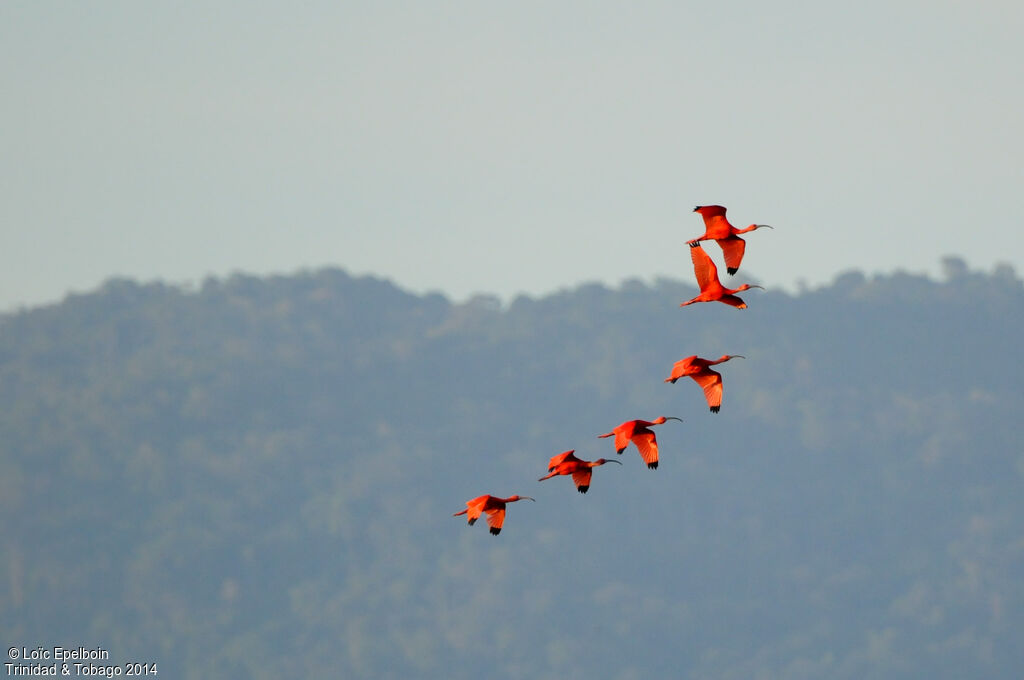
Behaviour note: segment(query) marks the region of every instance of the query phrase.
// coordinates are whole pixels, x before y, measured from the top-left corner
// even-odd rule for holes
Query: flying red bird
[[[705,223],[705,233],[701,236],[688,242],[693,244],[703,240],[715,240],[723,250],[724,257],[728,274],[733,275],[739,268],[745,252],[745,241],[737,235],[761,228],[774,228],[769,225],[759,224],[752,224],[745,228],[739,230],[731,224],[726,217],[726,208],[717,204],[707,206],[697,206],[693,211],[700,213]]]
[[[571,475],[579,493],[586,494],[589,488],[592,474],[592,468],[600,466],[606,463],[614,463],[622,465],[619,461],[600,458],[595,461],[588,461],[577,458],[574,454],[574,450],[569,450],[551,458],[548,467],[549,474],[537,480],[543,481],[552,477],[562,475]]]
[[[719,301],[741,309],[746,308],[746,303],[734,293],[754,288],[764,288],[758,285],[744,284],[735,289],[724,288],[719,281],[716,268],[713,262],[698,242],[690,242],[691,257],[697,282],[701,291],[699,295],[688,301],[681,303],[680,307],[699,302]]]
[[[676,420],[682,422],[681,418],[661,416],[654,421],[632,420],[624,422],[608,433],[597,436],[600,438],[615,437],[614,444],[618,454],[622,454],[630,441],[634,443],[642,458],[650,469],[656,469],[659,461],[657,439],[653,431],[649,429],[651,426],[663,424],[668,420]]]
[[[453,514],[453,516],[468,514],[468,524],[473,525],[483,512],[487,512],[487,520],[491,534],[498,535],[502,529],[505,512],[506,504],[524,499],[534,501],[536,500],[526,496],[514,495],[507,498],[502,498],[489,495],[482,495],[466,502],[467,509]]]
[[[676,362],[673,366],[670,376],[664,380],[674,384],[680,377],[689,376],[702,387],[711,412],[719,413],[722,400],[723,386],[721,374],[711,369],[710,366],[722,363],[733,358],[746,358],[741,355],[724,355],[717,360],[709,360],[692,355]]]

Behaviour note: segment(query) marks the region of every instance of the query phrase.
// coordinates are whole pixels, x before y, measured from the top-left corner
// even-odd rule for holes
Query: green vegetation
[[[696,289],[680,282],[628,283],[615,290],[593,285],[503,306],[485,296],[457,305],[439,295],[412,296],[383,281],[326,270],[288,277],[210,279],[196,291],[120,280],[52,306],[0,316],[0,638],[12,645],[101,646],[117,661],[158,662],[161,678],[468,677],[483,670],[501,677],[912,678],[1016,677],[1024,663],[1018,633],[1024,626],[1024,454],[1020,435],[1024,412],[1024,286],[1010,269],[974,273],[952,258],[942,282],[901,273],[873,278],[850,272],[826,287],[798,294],[751,292],[747,311],[709,304],[678,308]],[[649,472],[632,449],[596,474],[589,495],[576,494],[566,477],[537,484],[549,457],[571,447],[586,459],[615,454],[597,435],[628,418],[684,417],[660,429],[661,467]],[[723,411],[710,414],[696,385],[662,383],[675,359],[738,352],[748,359],[726,364]],[[450,515],[482,493],[532,495],[539,502],[513,505],[499,538]]]

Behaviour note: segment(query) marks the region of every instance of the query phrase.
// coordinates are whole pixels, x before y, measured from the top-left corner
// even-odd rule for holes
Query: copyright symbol
[[[12,659],[18,659],[19,657],[19,649],[16,647],[11,647],[9,650],[9,658]]]

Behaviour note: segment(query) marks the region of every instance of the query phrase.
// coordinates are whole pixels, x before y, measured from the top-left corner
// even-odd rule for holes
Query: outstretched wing
[[[649,468],[654,469],[658,467],[658,449],[656,437],[653,431],[647,430],[633,435],[632,440],[636,446],[642,458],[647,464]]]
[[[686,375],[687,371],[692,365],[697,356],[695,355],[691,355],[674,363],[669,379],[674,381],[683,376]]]
[[[615,432],[615,438],[614,443],[617,453],[621,454],[628,445],[629,441],[629,437],[624,429],[617,428]]]
[[[719,412],[722,399],[723,387],[721,374],[708,368],[706,372],[696,375],[691,376],[703,389],[706,400],[712,412]]]
[[[742,299],[735,295],[727,294],[719,298],[719,301],[739,309],[744,309],[748,306]]]
[[[589,468],[579,468],[572,473],[573,480],[578,490],[582,493],[586,493],[589,488],[592,474],[592,470]]]
[[[717,240],[723,251],[724,258],[728,274],[733,275],[739,268],[745,252],[745,239],[734,235],[721,239]]]
[[[490,533],[495,535],[499,534],[502,528],[505,515],[505,507],[500,507],[487,510],[487,521],[490,528]]]
[[[710,225],[712,218],[725,216],[727,210],[724,206],[718,205],[709,205],[696,207],[694,211],[700,213],[704,220],[706,225]]]
[[[550,473],[562,463],[568,461],[579,461],[574,455],[574,450],[570,450],[550,458],[548,470]]]
[[[701,290],[703,291],[714,282],[718,282],[717,269],[713,262],[701,246],[699,244],[691,246],[690,250],[696,279]]]
[[[479,517],[490,495],[483,495],[467,501],[467,509],[457,513],[453,516],[458,516],[463,514],[467,514],[467,520],[470,525],[474,524]]]
[[[726,208],[718,205],[704,206],[699,209],[705,225],[705,232],[708,238],[717,239],[725,236],[730,233],[730,226],[726,218]]]

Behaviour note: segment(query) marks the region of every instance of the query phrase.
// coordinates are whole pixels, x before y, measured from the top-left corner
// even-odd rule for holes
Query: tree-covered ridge
[[[384,281],[329,269],[286,277],[209,279],[197,290],[119,280],[51,306],[0,316],[0,591],[3,639],[28,646],[53,643],[103,645],[124,660],[153,657],[171,677],[468,676],[477,671],[544,677],[908,677],[1013,677],[1024,661],[1015,640],[1024,613],[1020,434],[1024,289],[1013,271],[973,272],[951,258],[942,281],[901,273],[883,276],[841,275],[829,286],[794,294],[754,291],[745,310],[677,307],[695,288],[672,280],[586,286],[504,304],[483,296],[458,305],[439,295],[413,296]],[[615,454],[599,434],[624,419],[679,415],[687,422],[659,432],[663,465],[650,473],[630,450],[582,498],[565,479],[536,483],[551,455],[572,447],[588,459]],[[730,363],[721,414],[710,415],[696,386],[661,382],[683,355],[745,354],[747,361]],[[449,516],[480,493],[526,493],[539,501],[512,513],[497,540]]]

